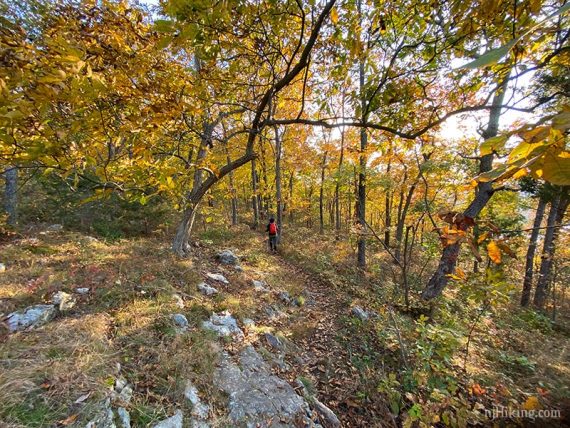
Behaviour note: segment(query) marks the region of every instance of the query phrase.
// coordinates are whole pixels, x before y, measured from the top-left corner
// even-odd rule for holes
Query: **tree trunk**
[[[282,234],[283,213],[282,192],[282,178],[281,169],[282,147],[282,138],[284,133],[280,134],[278,127],[274,127],[275,135],[275,142],[276,140],[275,149],[275,180],[276,192],[277,214],[277,225],[279,233],[278,236],[278,242],[280,242]]]
[[[289,216],[289,220],[292,224],[294,218],[293,207],[293,193],[294,177],[294,173],[292,170],[290,175],[289,182],[289,193],[288,204]]]
[[[324,194],[324,186],[325,174],[327,155],[327,151],[324,151],[321,167],[321,177],[319,197],[319,203],[320,225],[320,233],[322,234],[324,231],[324,200],[323,202]]]
[[[547,294],[548,286],[553,259],[555,252],[555,243],[558,235],[559,227],[562,221],[570,200],[567,195],[558,195],[553,199],[547,221],[547,227],[544,238],[543,251],[541,257],[541,263],[533,303],[539,309],[543,309]]]
[[[366,221],[366,172],[367,160],[366,153],[368,137],[366,127],[362,127],[360,131],[360,150],[359,163],[358,186],[358,211],[357,213],[359,225],[359,235],[357,244],[358,248],[357,263],[358,267],[362,268],[366,268],[366,234],[367,230]],[[365,84],[365,62],[364,57],[360,59],[359,68],[359,86],[362,117],[362,123],[366,124],[367,120],[366,107]],[[362,1],[358,1],[358,11],[360,23],[362,26]]]
[[[417,181],[412,184],[407,194],[405,202],[400,215],[398,221],[396,232],[396,236],[397,246],[395,252],[395,257],[400,261],[401,254],[402,240],[405,222],[406,217],[410,206],[412,197],[414,192],[417,185]]]
[[[251,163],[251,168],[252,190],[252,195],[251,202],[252,200],[253,218],[253,226],[256,230],[259,226],[259,220],[260,214],[259,216],[258,193],[258,184],[255,158]]]
[[[389,248],[390,244],[390,234],[391,222],[392,192],[387,189],[385,197],[385,220],[384,245]],[[387,153],[389,154],[388,165],[387,164],[386,176],[389,177],[391,168],[391,150]]]
[[[231,195],[231,222],[232,226],[236,226],[238,223],[238,216],[237,212],[238,206],[237,194],[234,183],[234,175],[232,170],[228,175],[229,179],[229,188]],[[231,163],[231,160],[228,148],[226,143],[225,148],[227,161],[227,165]]]
[[[10,166],[5,171],[5,198],[4,205],[5,211],[8,216],[7,221],[8,225],[12,226],[16,226],[18,222],[18,209],[17,190],[18,172],[18,168],[14,166]]]
[[[179,256],[183,257],[188,254],[190,247],[188,243],[188,239],[190,235],[195,218],[197,210],[198,204],[193,201],[191,201],[188,206],[184,211],[182,221],[180,222],[175,235],[172,246],[173,251]]]
[[[426,300],[432,299],[440,295],[447,284],[449,279],[449,275],[453,273],[456,265],[457,259],[459,255],[461,243],[458,242],[444,247],[438,266],[428,283],[422,294],[422,298]],[[494,137],[498,134],[498,128],[504,96],[507,86],[509,73],[507,74],[494,96],[489,115],[488,125],[482,136],[485,140]],[[492,182],[479,182],[477,186],[475,198],[464,212],[464,216],[471,219],[475,219],[491,198],[493,194]],[[493,153],[480,157],[479,172],[483,173],[491,170],[494,156]],[[462,224],[457,225],[460,230],[468,231],[470,225],[463,221]]]
[[[523,284],[523,288],[521,298],[521,306],[525,307],[529,305],[531,295],[534,265],[534,260],[538,237],[540,233],[540,229],[539,228],[543,220],[546,205],[546,201],[542,196],[539,199],[531,233],[529,244],[526,255],[525,275]]]

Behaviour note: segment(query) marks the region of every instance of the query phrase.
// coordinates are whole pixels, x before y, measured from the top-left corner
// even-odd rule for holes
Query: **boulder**
[[[280,351],[281,351],[285,350],[285,346],[283,342],[277,337],[270,333],[265,333],[264,335],[267,342],[270,346]]]
[[[271,373],[271,369],[253,347],[248,346],[241,351],[236,362],[233,362],[228,353],[223,352],[219,365],[214,374],[214,384],[229,396],[229,417],[234,427],[262,427],[281,428],[297,426],[297,421],[307,418],[309,410],[307,402],[301,397],[296,392],[287,382]]]
[[[313,407],[316,411],[319,417],[322,422],[324,427],[329,428],[341,428],[341,422],[333,411],[325,405],[315,398],[313,401]]]
[[[122,426],[122,428],[131,428],[130,416],[127,410],[123,407],[118,407],[117,412],[119,419],[120,423]]]
[[[177,410],[175,414],[172,416],[162,421],[155,425],[154,424],[154,428],[182,428],[183,426],[183,414],[181,410]]]
[[[221,337],[232,336],[239,340],[243,339],[244,335],[243,331],[239,328],[235,319],[227,310],[219,314],[212,314],[209,320],[203,322],[203,328],[214,331]]]
[[[225,284],[229,284],[229,281],[223,275],[219,274],[211,273],[207,273],[206,276],[211,279]]]
[[[21,311],[14,312],[8,315],[7,320],[7,324],[11,332],[13,332],[25,329],[29,327],[36,327],[45,324],[54,318],[57,312],[56,307],[53,305],[40,304],[40,305],[31,306]]]
[[[6,265],[4,263],[0,263],[0,272],[5,272],[6,270]]]
[[[171,318],[175,325],[175,327],[178,333],[182,333],[185,332],[188,328],[189,323],[188,322],[187,318],[182,314],[177,313],[179,314],[172,314]]]
[[[369,314],[363,309],[359,306],[354,306],[351,311],[353,315],[360,319],[360,320],[365,321],[369,319]]]
[[[207,296],[211,296],[217,294],[218,292],[219,291],[215,288],[208,285],[208,284],[204,282],[199,284],[198,283],[197,289],[205,295]]]
[[[80,294],[81,295],[85,295],[89,293],[90,289],[90,288],[85,287],[75,288],[76,293]]]
[[[53,295],[52,299],[52,303],[58,307],[59,311],[63,312],[67,311],[71,309],[75,306],[76,302],[75,298],[71,294],[61,291],[59,291]]]
[[[226,249],[217,254],[218,261],[219,260],[221,264],[231,265],[235,265],[237,264],[239,260],[237,256],[230,250]]]
[[[252,279],[252,284],[255,290],[259,292],[268,292],[270,291],[266,282],[265,281],[253,280]]]

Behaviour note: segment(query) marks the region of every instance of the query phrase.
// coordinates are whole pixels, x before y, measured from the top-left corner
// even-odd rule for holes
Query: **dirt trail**
[[[277,254],[272,256],[279,264],[305,283],[306,303],[300,307],[295,315],[275,320],[267,319],[265,323],[283,331],[293,328],[306,328],[306,334],[294,341],[293,349],[287,351],[285,360],[292,368],[280,375],[287,378],[295,386],[299,377],[312,380],[315,391],[315,397],[333,410],[342,422],[344,427],[396,427],[394,420],[381,396],[368,397],[367,402],[363,404],[356,398],[364,376],[352,363],[347,347],[339,342],[338,332],[341,330],[340,317],[347,316],[350,312],[349,302],[332,284]]]

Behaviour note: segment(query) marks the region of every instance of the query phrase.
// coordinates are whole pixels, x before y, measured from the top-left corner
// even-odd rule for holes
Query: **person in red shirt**
[[[274,218],[270,218],[266,230],[268,232],[269,236],[269,243],[270,249],[273,253],[277,252],[277,238],[279,230]]]

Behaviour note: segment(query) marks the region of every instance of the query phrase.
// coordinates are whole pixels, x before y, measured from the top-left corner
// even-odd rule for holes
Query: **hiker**
[[[266,231],[268,232],[269,236],[269,242],[270,250],[275,253],[277,250],[277,236],[279,231],[276,222],[275,224],[275,220],[272,216],[269,220],[269,224],[267,226]]]

